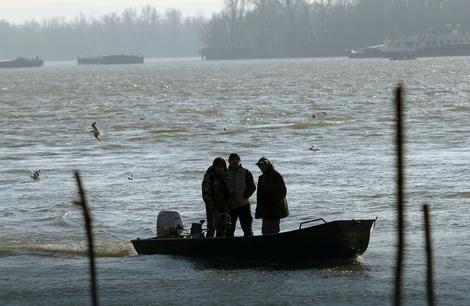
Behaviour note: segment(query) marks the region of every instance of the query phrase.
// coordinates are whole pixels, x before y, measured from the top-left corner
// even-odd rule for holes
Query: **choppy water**
[[[468,236],[470,189],[470,125],[470,57],[411,60],[407,61],[330,59],[313,59],[203,62],[196,59],[149,61],[143,65],[117,66],[76,66],[73,62],[49,63],[39,69],[0,70],[0,301],[2,305],[83,305],[89,303],[88,271],[81,211],[72,202],[78,197],[72,170],[81,171],[93,213],[97,244],[99,299],[103,305],[189,304],[278,305],[292,304],[377,305],[392,303],[395,256],[394,165],[392,89],[399,79],[406,81],[407,163],[407,246],[404,280],[404,302],[408,305],[425,305],[425,261],[421,204],[431,203],[435,259],[435,287],[438,303],[442,305],[469,305],[467,293],[470,284],[470,244]],[[261,155],[270,158],[287,182],[291,216],[280,224],[284,230],[297,228],[299,221],[321,217],[328,220],[379,217],[369,248],[357,262],[301,267],[266,266],[258,267],[219,262],[194,261],[164,256],[136,256],[129,239],[154,236],[156,213],[164,209],[179,210],[187,224],[205,216],[199,188],[203,173],[214,157],[227,155],[238,151],[244,164],[257,177],[260,173],[254,164]],[[104,136],[101,144],[94,140],[90,125],[95,119]],[[31,180],[29,169],[42,169],[40,181]],[[253,226],[258,234],[261,223],[256,220]],[[320,152],[307,150],[313,145],[319,146]],[[131,172],[135,178],[132,182],[126,179]],[[312,113],[327,112],[312,119]]]

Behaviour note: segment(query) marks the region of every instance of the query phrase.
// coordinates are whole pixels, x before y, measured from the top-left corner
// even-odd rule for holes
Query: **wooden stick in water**
[[[403,85],[399,84],[395,91],[396,121],[396,159],[397,181],[397,223],[398,235],[397,258],[396,267],[395,284],[394,305],[401,305],[401,288],[403,264],[404,252],[404,196],[404,140],[403,112],[402,105],[402,99]]]
[[[86,231],[88,242],[88,253],[90,264],[91,285],[92,297],[92,305],[98,305],[97,296],[96,275],[95,262],[94,247],[92,229],[92,221],[88,204],[85,195],[85,191],[82,184],[80,176],[79,171],[75,171],[75,176],[79,190],[80,200],[75,202],[76,204],[81,206],[83,211],[85,222]]]
[[[436,305],[435,304],[433,285],[433,265],[432,252],[431,229],[429,211],[429,205],[425,204],[423,207],[424,218],[425,232],[425,243],[427,263],[427,291],[428,305],[432,306]]]

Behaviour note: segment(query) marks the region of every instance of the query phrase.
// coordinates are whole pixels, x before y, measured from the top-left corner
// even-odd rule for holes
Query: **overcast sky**
[[[125,9],[130,7],[139,8],[148,5],[155,7],[159,12],[163,12],[168,9],[173,8],[182,11],[184,16],[195,16],[200,15],[209,16],[213,13],[222,10],[224,0],[0,0],[0,20],[5,20],[12,23],[21,23],[27,20],[33,19],[40,20],[48,17],[63,16],[70,19],[76,16],[80,13],[97,17],[112,12],[121,12]]]

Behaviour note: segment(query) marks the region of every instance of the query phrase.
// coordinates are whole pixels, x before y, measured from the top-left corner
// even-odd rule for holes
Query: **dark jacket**
[[[227,184],[231,197],[231,209],[241,207],[246,205],[250,205],[249,199],[252,195],[256,189],[253,177],[250,171],[240,165],[237,169],[230,167],[226,173],[226,178]]]
[[[257,200],[257,204],[255,218],[272,219],[278,219],[282,218],[281,204],[287,201],[286,198],[287,190],[282,175],[270,166],[269,170],[262,174],[258,179]]]
[[[206,210],[216,213],[228,213],[230,209],[230,197],[228,189],[226,185],[225,178],[224,176],[217,176],[212,169],[212,166],[207,170],[202,183],[202,196],[206,206]]]

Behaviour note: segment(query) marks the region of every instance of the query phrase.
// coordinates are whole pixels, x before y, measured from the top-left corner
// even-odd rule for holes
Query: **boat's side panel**
[[[374,220],[363,220],[359,221],[336,221],[299,230],[270,235],[247,237],[219,238],[209,238],[193,239],[189,238],[173,239],[140,239],[131,241],[139,254],[168,254],[201,257],[216,257],[252,260],[285,261],[303,261],[320,260],[336,258],[350,258],[361,254],[366,250]]]

